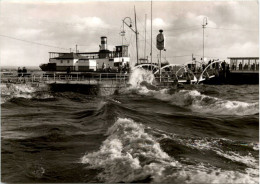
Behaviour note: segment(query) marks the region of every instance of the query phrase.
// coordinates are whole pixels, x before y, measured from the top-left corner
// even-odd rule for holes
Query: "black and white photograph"
[[[160,183],[183,184],[259,184],[259,0],[242,1],[236,0],[203,1],[169,0],[116,1],[112,0],[0,0],[0,7],[1,128],[1,183]]]

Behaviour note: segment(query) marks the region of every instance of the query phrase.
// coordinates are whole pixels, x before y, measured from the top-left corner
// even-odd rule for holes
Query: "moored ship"
[[[113,72],[113,73],[129,71],[130,63],[130,58],[128,52],[128,45],[121,45],[115,46],[114,52],[107,49],[107,37],[103,36],[102,35],[101,40],[100,50],[97,52],[78,52],[76,49],[76,52],[49,52],[49,62],[45,64],[40,64],[40,68],[48,74],[52,74],[58,72],[62,73],[81,74],[85,72]]]

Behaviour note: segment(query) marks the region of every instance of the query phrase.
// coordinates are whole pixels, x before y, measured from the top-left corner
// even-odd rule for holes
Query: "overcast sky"
[[[150,25],[151,17],[150,1],[74,1],[76,0],[64,1],[55,0],[49,1],[22,1],[2,0],[0,3],[0,60],[2,66],[39,66],[39,64],[48,62],[49,55],[48,52],[68,52],[70,47],[75,49],[75,44],[79,45],[78,49],[82,52],[95,52],[99,50],[100,36],[108,36],[108,49],[113,50],[114,46],[122,44],[122,38],[119,33],[122,29],[122,20],[126,17],[130,17],[134,22],[134,7],[135,5],[137,16],[137,25],[139,33],[139,52],[141,57],[144,57],[145,19],[145,14],[147,14],[147,34],[146,55],[150,55],[151,33],[151,29]],[[167,1],[163,2],[159,1],[153,1],[153,61],[157,60],[158,51],[155,46],[157,44],[155,39],[159,29],[163,29],[166,40],[166,52],[163,52],[163,60],[167,60],[171,63],[184,63],[190,61],[192,53],[198,58],[202,57],[202,25],[204,16],[208,18],[208,24],[205,30],[205,55],[208,59],[215,58],[225,59],[231,56],[259,56],[259,8],[258,1],[207,1],[203,2],[189,1]],[[130,55],[133,61],[136,57],[135,48],[135,38],[133,32],[129,29],[125,27],[126,35],[124,39],[124,43],[130,44]]]

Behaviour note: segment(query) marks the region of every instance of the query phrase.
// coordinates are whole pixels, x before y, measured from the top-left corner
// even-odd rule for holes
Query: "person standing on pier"
[[[24,67],[23,66],[22,72],[22,76],[25,76],[27,73],[27,69]]]
[[[20,67],[18,67],[18,77],[21,77],[22,75],[22,71]]]

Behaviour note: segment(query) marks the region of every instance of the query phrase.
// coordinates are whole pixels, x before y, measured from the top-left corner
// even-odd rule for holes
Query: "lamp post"
[[[122,46],[123,44],[123,38],[125,35],[124,25],[125,23],[128,27],[132,27],[132,21],[130,17],[126,17],[122,20],[123,22],[123,30],[121,31],[122,41]],[[124,21],[126,21],[126,19],[128,19],[130,23],[131,24],[128,24]]]
[[[132,21],[130,17],[125,17],[123,20],[123,31],[120,33],[124,35],[125,31],[124,33],[124,25],[128,26],[136,35],[136,44],[137,58],[137,65],[138,63],[138,59],[139,61],[138,54],[138,34],[139,34],[137,30],[136,19],[135,22],[135,31],[132,27]],[[126,24],[128,23],[124,20],[129,19],[130,23],[131,24]],[[136,13],[135,16],[136,18]]]
[[[204,61],[204,28],[205,30],[207,23],[208,25],[207,21],[207,17],[204,17],[203,20],[202,29],[203,27],[203,63]]]

